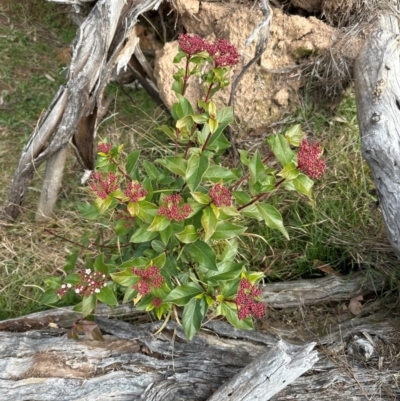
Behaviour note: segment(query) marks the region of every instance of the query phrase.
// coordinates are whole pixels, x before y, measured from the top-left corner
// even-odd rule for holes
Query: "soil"
[[[251,130],[280,120],[282,116],[297,105],[295,94],[304,81],[300,65],[310,63],[320,54],[330,48],[339,35],[338,31],[314,17],[303,17],[296,15],[287,15],[277,8],[273,8],[273,16],[268,47],[261,60],[260,65],[253,66],[244,77],[236,92],[235,103],[235,113],[240,130],[246,133]],[[176,5],[181,16],[180,21],[188,33],[194,33],[211,41],[217,38],[225,38],[237,46],[242,57],[240,64],[232,68],[231,81],[239,74],[245,64],[253,57],[255,50],[255,43],[245,46],[246,40],[263,17],[259,10],[234,3],[200,3],[196,0],[188,2],[178,2]],[[175,102],[175,96],[171,89],[173,72],[177,67],[171,62],[178,49],[177,41],[165,45],[157,54],[155,64],[155,75],[162,98],[169,107]],[[193,103],[203,93],[199,84],[193,82],[186,95]],[[226,105],[229,98],[231,86],[217,93],[215,99],[219,107]]]

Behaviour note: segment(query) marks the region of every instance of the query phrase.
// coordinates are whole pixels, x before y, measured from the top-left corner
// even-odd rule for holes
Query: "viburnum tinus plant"
[[[179,35],[180,49],[173,62],[185,64],[176,71],[172,88],[176,92],[177,101],[170,110],[175,121],[175,127],[164,126],[160,128],[172,142],[171,155],[152,161],[140,156],[140,149],[124,156],[122,146],[113,146],[106,140],[99,144],[95,171],[91,175],[88,186],[95,199],[92,205],[83,205],[81,209],[85,218],[97,221],[106,218],[106,224],[114,227],[115,236],[106,242],[100,242],[88,251],[85,265],[79,268],[77,251],[70,256],[65,267],[67,277],[47,279],[50,289],[45,292],[43,300],[49,304],[72,293],[82,298],[76,309],[82,312],[84,317],[92,314],[98,301],[114,306],[120,302],[133,302],[139,310],[154,312],[157,318],[169,317],[173,309],[190,340],[199,329],[205,316],[223,316],[237,328],[248,329],[253,327],[252,318],[262,318],[266,311],[258,284],[263,277],[262,273],[250,270],[238,254],[240,236],[245,234],[250,220],[255,219],[280,232],[288,238],[280,213],[267,199],[280,189],[294,190],[312,199],[313,179],[319,179],[325,170],[325,160],[321,158],[322,150],[316,142],[310,145],[297,125],[282,134],[268,136],[271,152],[262,158],[258,151],[252,154],[240,150],[241,167],[230,168],[220,164],[221,154],[231,146],[223,132],[233,120],[232,107],[218,109],[212,99],[215,93],[229,84],[228,75],[230,68],[238,62],[239,55],[235,47],[222,38],[211,44],[196,35]],[[200,79],[204,86],[204,96],[194,105],[184,96],[191,79]],[[178,307],[183,308],[180,318]],[[268,164],[275,160],[274,168]]]

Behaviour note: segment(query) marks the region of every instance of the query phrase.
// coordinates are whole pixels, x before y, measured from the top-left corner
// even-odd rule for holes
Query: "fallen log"
[[[396,400],[400,395],[397,374],[400,363],[394,356],[400,352],[399,323],[394,309],[375,304],[359,316],[318,329],[305,340],[283,326],[274,328],[274,334],[251,331],[236,330],[223,321],[213,320],[206,323],[203,329],[190,343],[186,342],[183,330],[175,323],[169,322],[160,334],[156,334],[162,323],[133,324],[98,316],[97,323],[106,341],[67,340],[66,333],[78,316],[69,310],[46,311],[0,323],[0,398],[10,401],[85,400],[143,400],[162,401],[266,400],[281,401],[290,399],[303,400],[327,400],[333,397],[339,400]],[[314,352],[314,342],[318,343]]]
[[[376,23],[372,33],[363,47],[356,62],[354,71],[357,112],[357,116],[360,129],[362,152],[370,168],[376,188],[380,205],[386,226],[388,238],[396,254],[400,259],[400,172],[399,168],[400,146],[399,140],[400,106],[400,88],[398,79],[400,72],[400,62],[399,29],[397,16],[387,14],[381,16]]]

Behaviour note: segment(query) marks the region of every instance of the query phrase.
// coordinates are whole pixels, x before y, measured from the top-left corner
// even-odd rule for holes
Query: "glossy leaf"
[[[205,233],[204,240],[208,241],[214,233],[215,232],[218,221],[218,220],[212,208],[208,207],[203,210],[203,211],[201,219],[201,224],[203,228]]]
[[[141,150],[136,150],[129,154],[126,160],[125,169],[126,169],[126,173],[132,178],[135,170],[137,166],[138,159],[140,155]]]
[[[158,234],[158,232],[154,231],[154,232],[147,230],[149,229],[149,225],[144,225],[136,230],[129,240],[129,242],[136,243],[141,243],[145,242],[150,241],[155,238]]]
[[[208,306],[204,298],[198,299],[193,297],[189,302],[184,308],[182,318],[182,324],[188,341],[190,341],[199,330],[200,330],[202,322],[208,310]]]
[[[199,192],[192,192],[191,195],[195,201],[199,203],[204,205],[208,205],[211,201],[211,199],[209,195],[205,193]]]
[[[216,255],[214,250],[211,246],[206,243],[199,240],[194,243],[187,246],[185,249],[193,258],[195,262],[199,263],[200,265],[209,270],[217,271],[216,259]]]
[[[170,171],[181,176],[185,176],[187,168],[187,161],[180,156],[167,156],[166,158],[160,159],[154,161],[163,165]]]
[[[85,317],[93,313],[94,310],[96,306],[96,297],[95,295],[92,295],[88,296],[84,296],[82,300],[82,310],[81,310],[83,317]]]
[[[57,295],[55,290],[50,288],[41,294],[40,301],[41,303],[46,304],[51,304],[55,303],[60,300],[59,299],[58,295]]]
[[[310,200],[311,201],[313,201],[312,196],[312,190],[314,185],[314,181],[312,180],[307,176],[303,174],[299,174],[292,182],[294,187],[298,192],[307,196]]]
[[[148,226],[148,231],[158,232],[163,230],[167,228],[171,223],[171,221],[165,216],[156,215],[153,220],[149,227]]]
[[[221,221],[223,222],[218,222],[215,233],[211,236],[212,241],[213,240],[220,240],[232,238],[237,236],[243,233],[246,229],[246,227],[244,227],[228,222]]]
[[[187,225],[182,232],[175,234],[179,241],[185,244],[188,244],[194,242],[198,239],[198,236],[196,228],[192,225]]]
[[[263,203],[257,204],[257,208],[264,220],[267,226],[273,229],[278,229],[288,240],[289,236],[283,224],[282,216],[278,210],[273,206],[269,204]]]
[[[292,161],[295,155],[295,154],[291,149],[288,140],[283,136],[279,134],[273,135],[268,137],[268,142],[275,156],[283,166]]]
[[[177,287],[170,292],[164,301],[173,303],[179,306],[183,306],[187,304],[191,299],[204,292],[203,288],[199,284],[192,282],[188,283],[188,284]]]
[[[292,146],[299,147],[300,144],[304,136],[304,134],[301,128],[300,124],[296,124],[288,129],[285,133],[285,137]]]
[[[194,154],[188,159],[188,165],[185,178],[186,178],[188,187],[192,193],[197,189],[201,182],[203,178],[203,176],[207,170],[209,165],[209,158],[203,155],[199,156]]]
[[[96,298],[101,302],[109,306],[114,306],[118,305],[118,302],[113,291],[110,287],[106,286],[106,287],[101,288],[100,292],[96,294]]]
[[[125,287],[132,286],[138,282],[141,279],[132,273],[132,269],[134,266],[133,264],[131,267],[127,267],[125,270],[118,272],[109,274],[114,282],[120,285]]]
[[[297,168],[296,164],[294,162],[290,162],[285,165],[282,171],[279,172],[278,175],[279,176],[289,181],[290,180],[292,180],[298,177],[300,173],[300,172]]]
[[[216,165],[212,165],[214,166],[210,166],[203,176],[203,180],[208,181],[210,181],[214,183],[218,183],[222,181],[224,183],[234,180],[237,180],[238,178],[231,170],[225,167],[220,166]]]

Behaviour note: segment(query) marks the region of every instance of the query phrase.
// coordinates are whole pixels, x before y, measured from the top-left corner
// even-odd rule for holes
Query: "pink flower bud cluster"
[[[191,206],[187,203],[183,203],[183,200],[181,196],[177,194],[167,196],[163,199],[162,204],[157,211],[160,216],[166,216],[170,220],[178,221],[182,221],[186,219],[190,214],[192,210]]]
[[[133,181],[129,183],[127,188],[124,192],[124,194],[128,197],[130,201],[135,203],[141,200],[145,199],[146,196],[148,192],[143,187],[140,183],[136,181]]]
[[[231,44],[225,39],[218,39],[216,44],[217,48],[217,52],[213,56],[214,61],[216,67],[232,66],[237,64],[239,61],[239,54],[235,46]]]
[[[96,195],[102,199],[106,199],[108,195],[118,189],[118,178],[117,174],[112,172],[108,172],[105,176],[100,172],[92,172],[88,183],[90,190],[96,194]]]
[[[132,286],[139,294],[143,296],[149,294],[151,290],[151,287],[159,288],[164,284],[164,279],[162,276],[158,267],[153,265],[145,269],[138,269],[134,267],[132,269],[133,274],[138,276],[142,279],[136,284]]]
[[[214,43],[209,43],[204,39],[196,35],[184,34],[179,34],[178,40],[181,50],[190,56],[205,51],[213,58],[216,67],[231,66],[236,65],[239,61],[239,54],[235,46],[231,44],[225,39],[219,39]]]
[[[317,143],[309,144],[307,139],[303,139],[300,145],[298,153],[298,168],[304,173],[313,179],[320,179],[325,172],[326,168],[326,158],[321,158],[322,148]]]
[[[79,274],[80,281],[78,284],[72,285],[68,283],[66,284],[62,284],[61,288],[58,290],[57,294],[60,298],[64,296],[70,288],[78,295],[81,297],[85,296],[89,296],[95,293],[99,293],[102,288],[107,286],[107,281],[110,279],[104,273],[100,272],[95,272],[90,269],[86,269],[77,273]]]
[[[98,151],[106,154],[110,151],[112,146],[111,145],[110,143],[102,142],[104,143],[99,143],[98,146]]]
[[[158,298],[154,298],[152,301],[153,306],[158,307],[162,304],[162,299]]]
[[[249,316],[252,316],[257,318],[261,318],[265,315],[266,309],[266,305],[262,302],[254,300],[261,296],[261,290],[257,287],[252,284],[246,279],[242,279],[239,284],[238,292],[236,298],[236,303],[239,310],[238,313],[238,318],[242,320]]]
[[[225,206],[231,206],[232,202],[231,201],[231,195],[229,189],[228,189],[221,184],[219,183],[214,186],[214,187],[210,189],[209,194],[210,198],[211,198],[213,203],[218,207]]]

